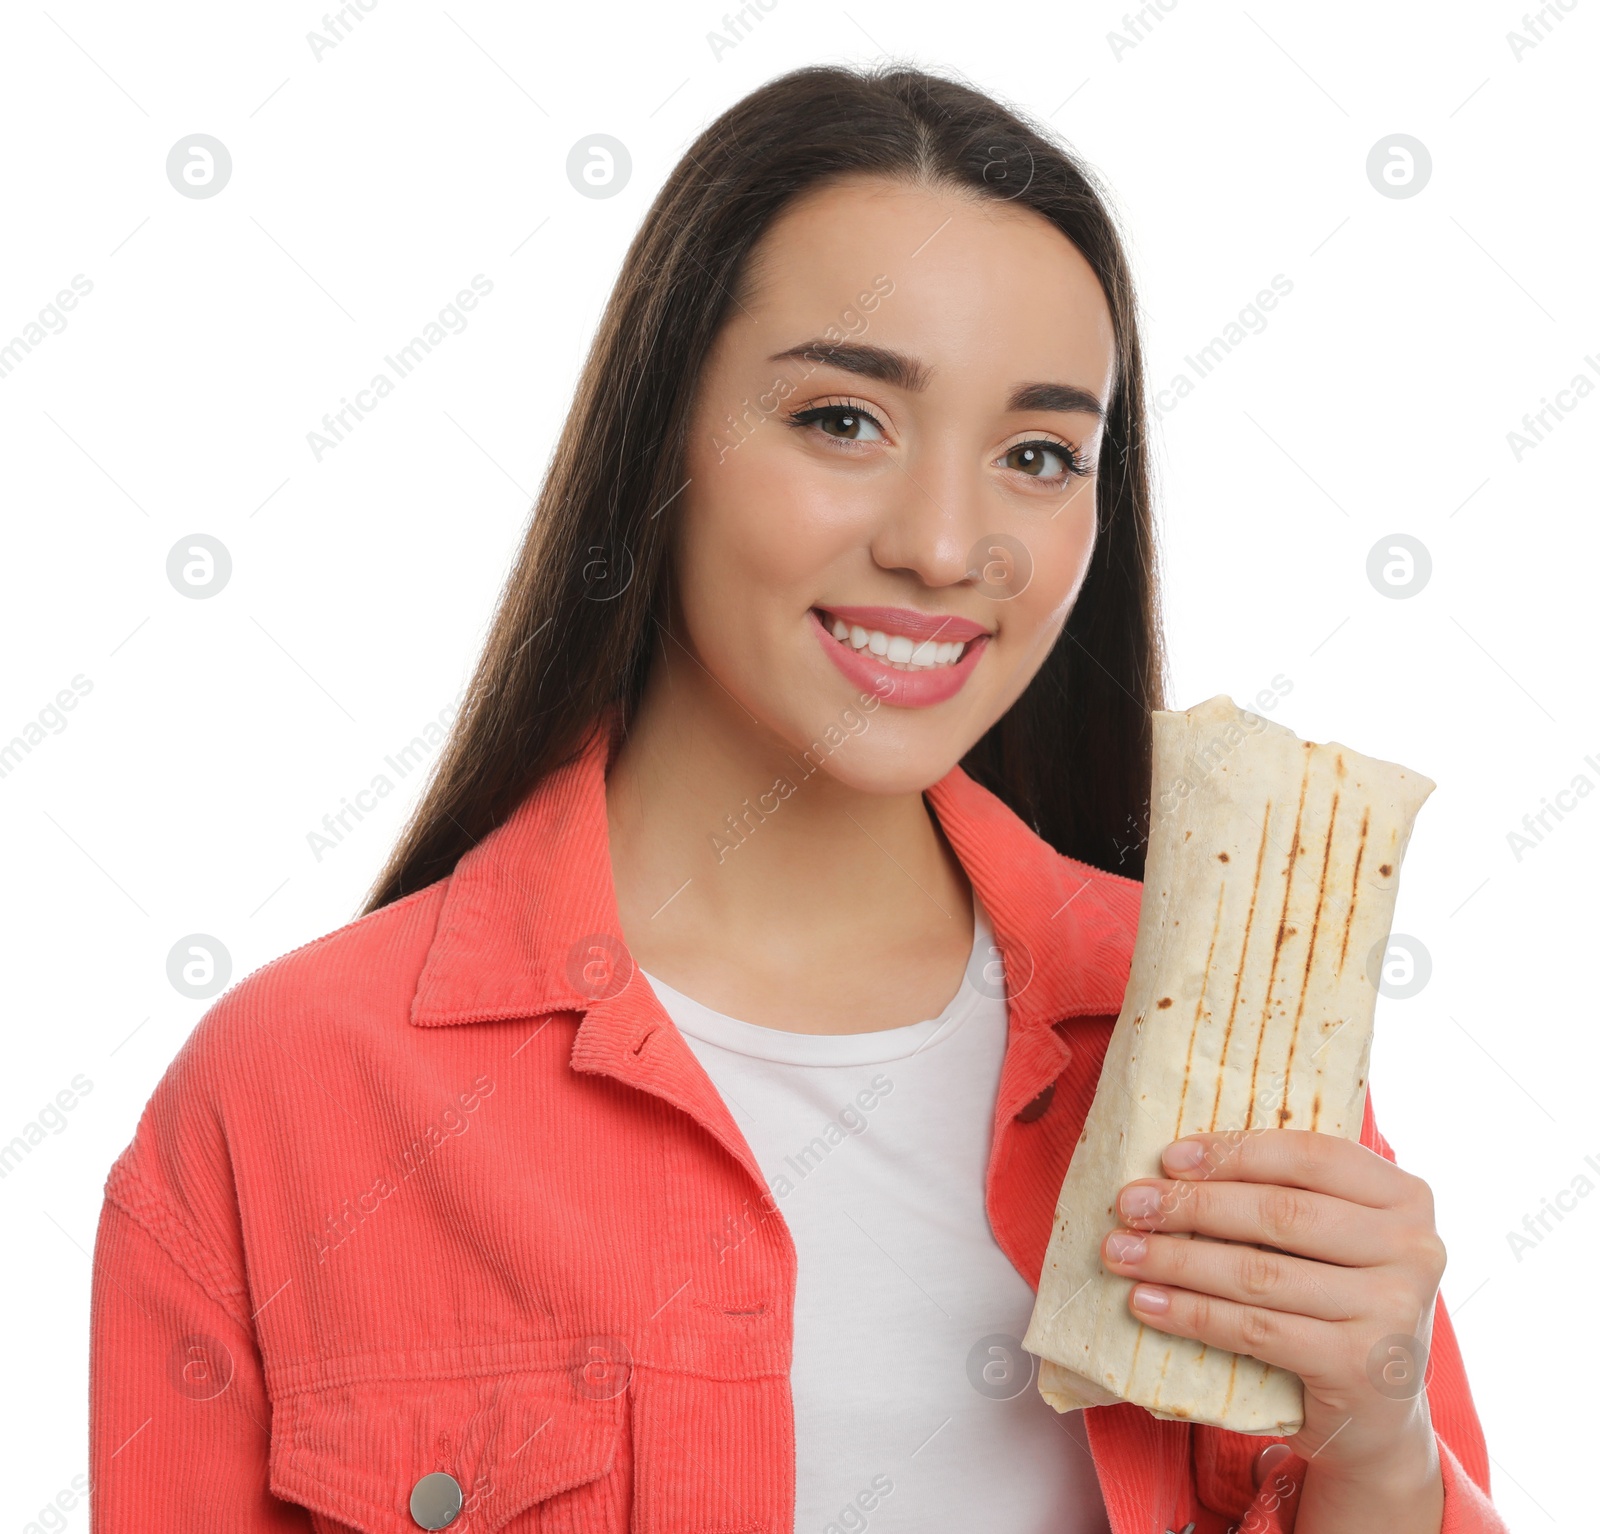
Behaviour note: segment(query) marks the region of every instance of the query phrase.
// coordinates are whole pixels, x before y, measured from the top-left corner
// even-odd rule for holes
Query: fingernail
[[[1163,1151],[1162,1160],[1167,1167],[1176,1170],[1188,1170],[1198,1167],[1204,1161],[1205,1147],[1199,1140],[1181,1140],[1172,1143]]]
[[[1131,1232],[1115,1232],[1108,1237],[1106,1243],[1107,1255],[1114,1261],[1124,1263],[1132,1263],[1143,1259],[1147,1246],[1147,1241],[1144,1236]]]
[[[1169,1307],[1169,1298],[1166,1292],[1158,1287],[1145,1284],[1137,1284],[1132,1291],[1134,1307],[1152,1314],[1164,1313]]]
[[[1149,1185],[1140,1185],[1124,1189],[1120,1199],[1120,1206],[1124,1215],[1130,1218],[1147,1218],[1157,1214],[1160,1204],[1160,1195],[1157,1189]]]

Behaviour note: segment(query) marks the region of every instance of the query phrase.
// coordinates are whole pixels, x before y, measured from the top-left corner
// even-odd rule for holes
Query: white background
[[[1396,926],[1427,946],[1433,976],[1414,998],[1380,1001],[1372,1080],[1378,1118],[1403,1162],[1432,1182],[1451,1263],[1446,1277],[1505,1515],[1515,1530],[1592,1529],[1589,1438],[1600,1197],[1593,951],[1600,794],[1584,798],[1518,859],[1507,835],[1580,774],[1600,787],[1600,724],[1594,705],[1597,397],[1586,397],[1519,461],[1507,435],[1580,372],[1600,383],[1600,307],[1594,295],[1597,6],[1578,0],[1549,39],[1515,53],[1522,3],[1207,6],[1176,0],[1131,47],[1120,4],[990,6],[779,0],[718,56],[718,4],[376,6],[318,62],[306,37],[323,19],[314,6],[114,6],[64,2],[7,13],[0,347],[82,273],[94,291],[0,381],[4,525],[0,745],[82,676],[88,695],[0,780],[8,1061],[0,1080],[0,1144],[82,1074],[93,1087],[4,1179],[7,1523],[19,1529],[85,1468],[89,1263],[104,1177],[158,1078],[206,1007],[169,984],[166,957],[190,933],[220,939],[235,978],[352,918],[422,781],[420,770],[319,861],[307,836],[453,700],[466,679],[625,244],[674,161],[710,117],[769,77],[803,62],[897,57],[967,78],[1047,121],[1113,186],[1139,283],[1152,384],[1164,386],[1278,273],[1293,292],[1157,426],[1159,507],[1175,705],[1293,682],[1272,718],[1412,766],[1438,781],[1413,835]],[[479,272],[494,289],[455,334],[320,463],[306,435]],[[631,183],[606,201],[579,197],[565,176],[568,150],[593,132],[620,138],[633,156]],[[233,177],[214,199],[180,197],[165,176],[169,149],[199,132],[228,146]],[[217,598],[186,600],[166,578],[168,550],[198,532],[227,546],[234,573]],[[1373,145],[1400,132],[1428,147],[1433,174],[1419,196],[1380,196],[1365,172]],[[1365,573],[1370,548],[1395,532],[1422,540],[1433,574],[1416,596],[1381,595]],[[1507,1235],[1586,1170],[1595,1189],[1519,1257]]]

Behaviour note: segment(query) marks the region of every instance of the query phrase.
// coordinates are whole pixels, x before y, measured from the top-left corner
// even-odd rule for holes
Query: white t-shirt
[[[753,1024],[711,1011],[647,973],[646,978],[728,1105],[765,1176],[799,1254],[792,1371],[797,1461],[796,1534],[925,1534],[1002,1527],[1010,1534],[1108,1534],[1109,1527],[1080,1412],[1059,1414],[1037,1394],[1036,1360],[1019,1346],[1032,1312],[1033,1292],[993,1238],[983,1197],[992,1119],[1007,1037],[1007,1014],[992,930],[975,894],[974,952],[959,992],[938,1017],[892,1029],[844,1034],[801,1034]]]

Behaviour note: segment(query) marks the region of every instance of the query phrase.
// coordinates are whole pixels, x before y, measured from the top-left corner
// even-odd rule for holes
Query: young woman
[[[252,974],[210,1009],[159,1088],[108,1182],[94,1281],[92,1471],[98,1528],[670,1531],[1009,1530],[1461,1534],[1504,1529],[1488,1500],[1487,1456],[1438,1286],[1444,1263],[1426,1185],[1397,1168],[1368,1111],[1362,1144],[1297,1130],[1256,1133],[1203,1182],[1174,1147],[1161,1177],[1130,1184],[1104,1255],[1145,1324],[1296,1370],[1307,1385],[1304,1430],[1277,1442],[1156,1418],[1126,1403],[1058,1416],[1038,1395],[1024,1334],[1055,1206],[1126,982],[1139,895],[1151,709],[1162,704],[1140,346],[1127,263],[1100,190],[1064,148],[979,92],[919,72],[808,68],[766,85],[710,126],[671,174],[628,254],[465,706],[437,774],[360,919]],[[1402,1334],[1432,1354],[1425,1390],[1368,1374],[1373,1343]],[[1141,1208],[1185,1176],[1192,1196]]]

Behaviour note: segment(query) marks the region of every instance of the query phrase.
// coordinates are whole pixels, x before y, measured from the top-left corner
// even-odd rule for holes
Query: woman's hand
[[[1431,1190],[1424,1181],[1356,1142],[1322,1132],[1276,1128],[1190,1135],[1162,1152],[1168,1177],[1127,1183],[1118,1199],[1123,1228],[1107,1235],[1101,1257],[1108,1270],[1136,1280],[1130,1295],[1130,1313],[1150,1327],[1291,1370],[1304,1381],[1305,1424],[1286,1444],[1309,1462],[1301,1516],[1308,1517],[1310,1500],[1354,1510],[1369,1487],[1372,1513],[1437,1505],[1438,1460],[1423,1386],[1435,1301],[1447,1255],[1435,1228]],[[1300,1527],[1342,1528],[1343,1517],[1318,1518]],[[1385,1525],[1390,1528],[1429,1527],[1424,1519]],[[1311,1498],[1312,1479],[1325,1483],[1325,1495]]]

